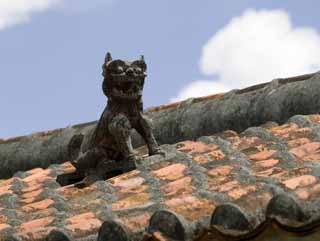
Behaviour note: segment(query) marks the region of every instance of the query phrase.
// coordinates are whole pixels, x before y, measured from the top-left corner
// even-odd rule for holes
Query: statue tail
[[[82,134],[77,134],[73,136],[70,141],[67,148],[68,154],[68,160],[70,161],[74,160],[78,157],[81,147],[84,137],[84,135]]]

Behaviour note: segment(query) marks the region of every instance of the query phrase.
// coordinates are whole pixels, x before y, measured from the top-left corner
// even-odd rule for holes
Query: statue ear
[[[110,52],[109,51],[106,55],[105,59],[105,63],[110,62],[108,61],[112,61],[112,57]]]

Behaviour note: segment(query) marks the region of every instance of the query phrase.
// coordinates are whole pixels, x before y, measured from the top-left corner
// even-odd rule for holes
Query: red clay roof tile
[[[20,231],[24,232],[32,230],[37,228],[44,227],[49,225],[53,222],[55,218],[53,217],[47,217],[39,219],[38,219],[27,222],[22,224],[19,228]]]
[[[200,140],[184,141],[170,146],[172,156],[155,158],[150,164],[148,156],[135,170],[104,181],[99,181],[82,189],[73,184],[62,187],[48,186],[47,182],[55,182],[57,174],[51,167],[47,169],[37,168],[26,172],[25,178],[13,178],[6,180],[0,180],[0,202],[6,208],[0,208],[0,232],[4,230],[26,240],[45,238],[51,230],[57,229],[56,225],[60,224],[59,229],[68,232],[72,240],[98,234],[103,222],[112,219],[122,224],[129,233],[142,233],[146,239],[169,240],[170,232],[160,229],[161,223],[152,225],[160,225],[158,230],[147,234],[146,228],[151,224],[155,211],[164,209],[176,218],[175,225],[178,225],[185,234],[195,238],[199,231],[209,228],[204,226],[214,214],[215,223],[220,211],[216,209],[227,202],[239,208],[234,217],[248,222],[248,229],[240,232],[253,232],[255,228],[265,221],[265,209],[274,202],[281,202],[274,190],[297,200],[309,203],[308,206],[301,205],[302,214],[309,211],[303,209],[310,206],[316,213],[320,213],[320,209],[311,203],[320,201],[320,186],[318,170],[318,159],[320,143],[317,139],[318,130],[311,125],[319,125],[320,115],[303,117],[313,121],[309,127],[301,127],[295,123],[288,123],[281,126],[272,125],[267,128],[251,129],[240,134],[233,131],[226,131]],[[65,174],[75,171],[69,161],[58,166]],[[275,209],[272,213],[277,212],[285,217],[291,213]],[[225,218],[226,225],[235,225],[229,219]],[[144,154],[147,148],[139,148],[139,153]],[[222,232],[235,232],[228,229],[218,229]],[[15,186],[17,182],[22,182],[22,187]],[[8,210],[15,213],[9,215]],[[302,225],[308,222],[302,220]]]
[[[54,201],[53,200],[48,198],[48,199],[43,200],[33,203],[28,204],[24,206],[21,208],[23,211],[28,213],[29,212],[33,212],[33,211],[45,209],[49,207],[50,205],[54,203]]]
[[[184,164],[176,163],[178,164],[173,164],[154,171],[152,172],[155,176],[159,178],[159,179],[172,181],[180,178],[184,176],[183,172],[186,170],[186,166]]]

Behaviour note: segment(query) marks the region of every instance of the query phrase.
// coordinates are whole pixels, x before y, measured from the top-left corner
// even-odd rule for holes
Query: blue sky
[[[0,0],[0,137],[6,137],[27,134],[33,132],[57,128],[98,119],[106,103],[106,99],[101,90],[101,67],[106,52],[110,50],[114,58],[135,59],[144,53],[148,66],[148,78],[145,85],[144,94],[145,108],[181,99],[239,88],[261,82],[269,81],[273,78],[287,76],[320,70],[320,23],[318,17],[319,1],[280,0],[243,0],[239,1],[231,0],[218,1],[208,0],[195,1],[169,0],[154,1],[143,0]]]

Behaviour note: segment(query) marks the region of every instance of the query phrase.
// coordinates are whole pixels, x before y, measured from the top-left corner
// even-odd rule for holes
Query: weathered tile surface
[[[13,235],[23,240],[44,240],[53,229],[66,233],[72,240],[89,237],[96,237],[102,227],[110,231],[107,225],[116,225],[112,232],[122,232],[139,236],[141,240],[171,240],[175,239],[190,240],[200,237],[202,232],[210,227],[221,235],[233,233],[253,232],[265,222],[268,215],[285,225],[292,225],[283,220],[288,219],[298,223],[294,228],[305,225],[311,225],[312,220],[320,220],[320,208],[317,204],[320,199],[320,138],[320,115],[298,116],[306,121],[303,126],[295,118],[283,125],[271,124],[250,128],[243,132],[227,131],[195,140],[189,140],[170,145],[163,146],[169,155],[149,158],[145,153],[146,147],[137,150],[145,158],[136,170],[81,188],[72,184],[62,187],[56,182],[57,174],[53,166],[46,169],[38,168],[27,171],[22,176],[0,181],[0,234]],[[57,166],[62,173],[70,173],[75,170],[69,161]],[[287,210],[280,210],[282,201],[289,205]],[[173,227],[177,230],[176,234],[169,229]],[[232,220],[239,220],[237,226]],[[168,223],[161,221],[167,217]],[[311,217],[306,214],[311,213]]]

